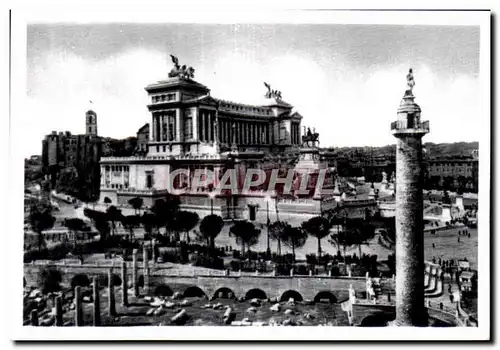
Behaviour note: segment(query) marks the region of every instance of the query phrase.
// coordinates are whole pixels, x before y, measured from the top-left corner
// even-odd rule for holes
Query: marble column
[[[182,134],[183,130],[182,127],[183,127],[181,119],[180,111],[177,109],[176,108],[174,117],[175,119],[175,129],[174,127],[175,133],[175,138],[174,136],[175,141],[180,142],[182,141]]]
[[[149,262],[148,251],[147,247],[144,246],[143,249],[143,275],[144,285],[143,290],[144,288],[144,294],[147,294],[149,290]]]
[[[96,326],[101,326],[100,303],[99,284],[98,279],[95,275],[93,278],[92,286],[93,290],[93,325]]]
[[[150,130],[151,128],[150,132],[151,131],[150,139],[154,141],[156,140],[155,137],[155,123],[156,117],[155,119],[155,114],[152,115],[152,120]]]
[[[122,287],[122,306],[128,306],[128,290],[127,271],[127,263],[124,261],[122,261],[121,271]]]
[[[164,127],[165,119],[165,114],[163,113],[162,112],[159,116],[160,122],[159,120],[160,126],[160,141],[163,141],[165,138],[165,131],[163,125]]]
[[[108,310],[109,316],[113,317],[116,316],[116,308],[115,301],[114,284],[113,273],[112,269],[109,269],[108,272]]]
[[[38,314],[37,310],[32,310],[30,314],[30,324],[33,326],[37,326],[39,325]]]
[[[152,264],[155,264],[157,259],[156,254],[156,241],[154,238],[152,241],[152,253],[151,251],[152,259]]]
[[[63,314],[62,301],[62,297],[60,296],[56,296],[55,301],[55,325],[58,326],[62,326],[63,324]]]
[[[208,135],[207,140],[208,142],[212,142],[213,140],[213,130],[212,117],[211,113],[207,113],[208,127]]]
[[[205,120],[206,117],[204,112],[201,112],[201,125],[200,129],[201,135],[201,141],[205,142],[206,140],[206,132],[205,125],[206,127]]]
[[[81,288],[80,286],[76,286],[74,290],[74,294],[75,312],[75,326],[80,327],[78,326],[83,326],[83,316],[82,303]]]
[[[396,209],[395,213],[396,231],[396,318],[393,325],[402,326],[428,326],[427,312],[425,307],[424,276],[425,272],[424,251],[423,191],[423,180],[422,137],[429,132],[429,128],[420,123],[420,108],[414,101],[411,89],[406,91],[398,111],[398,121],[391,125],[393,135],[397,138],[396,155]]]

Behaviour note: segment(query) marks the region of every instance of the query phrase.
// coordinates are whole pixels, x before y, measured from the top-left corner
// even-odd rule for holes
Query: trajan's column
[[[429,132],[429,121],[420,122],[421,109],[414,101],[413,88],[415,84],[412,72],[410,68],[407,78],[408,89],[406,90],[397,113],[397,120],[391,124],[391,131],[397,139],[396,162],[396,289],[396,318],[392,325],[401,326],[428,326],[428,319],[424,297],[424,254],[423,191],[422,137]]]

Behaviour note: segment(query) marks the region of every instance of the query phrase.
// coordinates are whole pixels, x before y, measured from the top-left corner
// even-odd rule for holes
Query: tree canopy
[[[205,216],[202,220],[200,224],[200,232],[202,236],[207,242],[210,247],[214,248],[215,244],[214,242],[216,237],[218,236],[222,229],[224,225],[224,223],[221,217],[212,213],[211,215]]]
[[[318,239],[318,256],[322,255],[321,254],[321,240],[329,234],[331,226],[328,220],[321,216],[316,216],[302,223],[302,229],[308,234]]]
[[[236,242],[242,246],[243,254],[245,250],[245,246],[250,251],[250,247],[258,243],[261,230],[256,228],[253,223],[245,220],[246,221],[241,221],[235,222],[233,226],[230,228],[230,232],[236,237]]]
[[[31,208],[28,220],[33,231],[37,233],[38,237],[38,248],[40,251],[44,242],[43,237],[43,231],[47,230],[53,227],[56,219],[52,216],[50,208],[40,208],[34,205]]]
[[[295,250],[303,246],[307,240],[307,233],[300,227],[295,227],[287,225],[284,231],[283,240],[284,244],[292,248],[293,261],[295,261]]]

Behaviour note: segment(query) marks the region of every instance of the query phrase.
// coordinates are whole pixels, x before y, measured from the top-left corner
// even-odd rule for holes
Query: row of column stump
[[[98,277],[94,276],[92,281],[93,301],[93,326],[101,326],[100,298]],[[116,301],[114,287],[113,268],[108,269],[108,315],[111,317],[117,317],[116,306]],[[74,288],[75,320],[75,326],[83,326],[84,324],[82,303],[83,299],[81,285]],[[127,263],[123,261],[121,267],[121,275],[122,295],[121,302],[123,307],[129,306],[128,293]],[[139,291],[137,269],[137,256],[138,250],[134,248],[132,258],[132,286],[134,295],[137,299],[139,296]],[[148,261],[148,250],[144,246],[143,253],[143,273],[144,283],[143,290],[144,294],[148,294],[149,290],[149,277],[150,271]],[[55,326],[63,326],[63,296],[57,296],[54,301],[55,305]],[[30,316],[30,324],[33,326],[39,326],[38,310],[32,310]]]

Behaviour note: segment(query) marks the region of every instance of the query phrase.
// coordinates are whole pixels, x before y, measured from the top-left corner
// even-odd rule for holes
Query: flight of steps
[[[425,297],[428,298],[438,297],[442,295],[444,287],[443,285],[443,281],[441,277],[443,272],[439,265],[433,264],[426,262],[424,281],[425,293]]]

